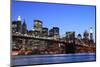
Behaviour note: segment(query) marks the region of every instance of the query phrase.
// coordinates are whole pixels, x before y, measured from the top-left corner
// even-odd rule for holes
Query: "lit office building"
[[[50,30],[49,31],[49,35],[50,37],[54,37],[54,39],[59,39],[60,38],[59,29],[58,27],[54,27]]]
[[[12,21],[12,32],[15,33],[21,33],[22,29],[21,23],[21,19],[20,16],[18,16],[17,21]]]
[[[43,25],[42,21],[38,20],[34,20],[34,35],[37,36],[41,36],[42,32],[42,23]]]
[[[48,28],[44,27],[42,29],[42,36],[44,37],[48,37]]]
[[[16,21],[12,21],[12,33],[16,33],[17,31],[17,22]]]
[[[42,21],[38,20],[34,20],[34,29],[38,31],[41,31],[42,29]]]
[[[22,29],[21,31],[22,27],[21,22],[21,18],[22,17],[18,16],[17,21],[17,32],[20,33],[21,33]]]
[[[59,28],[57,27],[53,27],[54,35],[59,35]]]
[[[53,37],[53,29],[50,29],[49,32],[49,36],[52,37]]]

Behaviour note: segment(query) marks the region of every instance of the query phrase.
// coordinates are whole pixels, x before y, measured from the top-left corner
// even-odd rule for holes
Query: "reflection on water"
[[[96,54],[94,53],[82,53],[80,54],[63,54],[49,55],[37,55],[23,56],[17,56],[12,58],[11,64],[14,65],[26,65],[39,64],[43,64],[56,63],[63,63],[67,62],[65,63],[70,62],[75,62],[88,61],[95,61],[96,59]]]

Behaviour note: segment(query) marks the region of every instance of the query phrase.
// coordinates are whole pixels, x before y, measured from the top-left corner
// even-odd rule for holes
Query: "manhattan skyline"
[[[84,31],[87,30],[89,31],[89,28],[92,27],[94,32],[93,31],[94,37],[95,39],[95,19],[96,21],[95,16],[95,6],[89,6],[75,5],[65,4],[67,5],[63,4],[53,4],[45,3],[29,2],[20,2],[16,1],[18,2],[13,1],[12,6],[12,20],[17,20],[17,17],[20,16],[21,16],[23,22],[25,18],[25,20],[27,25],[27,29],[30,30],[33,28],[33,20],[38,19],[42,21],[43,21],[43,25],[44,27],[48,27],[50,30],[52,27],[56,27],[55,26],[60,28],[60,35],[65,34],[65,32],[70,31],[75,31],[77,35],[78,33],[83,34]]]

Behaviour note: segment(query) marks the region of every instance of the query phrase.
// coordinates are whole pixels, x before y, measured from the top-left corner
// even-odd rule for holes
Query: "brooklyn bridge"
[[[18,40],[20,42],[19,40],[23,41],[19,44],[22,45],[21,49],[19,49],[20,55],[21,53],[24,54],[24,53],[21,52],[24,50],[26,50],[24,49],[29,47],[28,45],[30,45],[27,43],[34,41],[34,40],[37,41],[41,41],[39,42],[43,41],[45,46],[46,44],[44,43],[51,43],[49,44],[54,46],[51,47],[46,47],[43,49],[39,50],[39,47],[38,46],[36,47],[37,51],[36,50],[34,54],[61,54],[65,53],[63,54],[68,53],[94,53],[96,51],[96,47],[94,43],[88,43],[88,44],[83,41],[83,40],[77,38],[73,38],[75,39],[68,41],[70,40],[62,40],[58,39],[58,40],[51,37],[42,37],[29,35],[25,35],[19,34],[21,35],[15,34],[12,35],[13,40]],[[33,50],[29,51],[29,54],[33,54],[32,53],[31,51]],[[35,47],[31,45],[30,48],[31,47]],[[27,52],[26,54],[28,54]]]

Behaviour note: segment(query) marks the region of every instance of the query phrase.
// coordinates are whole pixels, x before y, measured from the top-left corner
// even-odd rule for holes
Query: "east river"
[[[61,63],[67,63],[78,62],[82,62],[95,61],[96,59],[96,54],[94,53],[78,53],[74,54],[62,54],[48,55],[33,55],[19,56],[13,56],[11,59],[11,65],[14,66],[19,66],[22,65],[20,66],[27,65],[33,65],[44,64],[48,64]]]

